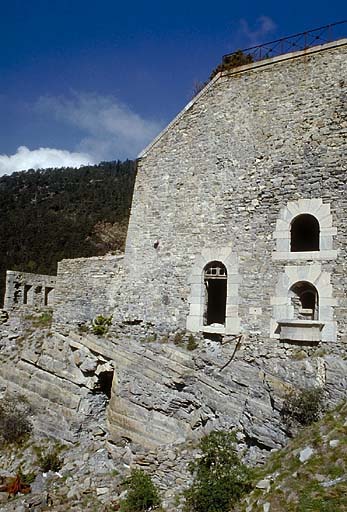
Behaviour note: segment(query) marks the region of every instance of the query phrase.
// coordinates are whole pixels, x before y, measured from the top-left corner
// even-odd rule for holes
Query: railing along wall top
[[[345,20],[307,31],[266,43],[230,53],[223,56],[223,63],[231,60],[235,54],[242,54],[248,57],[249,62],[254,62],[269,58],[272,58],[283,54],[307,49],[319,45],[324,44],[346,37],[347,33],[347,20]]]

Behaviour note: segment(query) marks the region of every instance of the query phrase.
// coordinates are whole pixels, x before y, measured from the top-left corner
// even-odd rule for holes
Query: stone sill
[[[328,260],[337,258],[337,250],[322,250],[320,251],[315,251],[293,252],[280,252],[276,251],[272,253],[272,259],[275,260]]]
[[[225,332],[225,326],[223,325],[219,326],[207,325],[206,326],[202,326],[201,330],[205,333],[220,334],[224,334]]]
[[[293,319],[291,320],[282,320],[278,321],[278,327],[277,332],[279,332],[281,341],[309,342],[321,342],[321,332],[325,324],[322,322],[315,320],[297,320]]]

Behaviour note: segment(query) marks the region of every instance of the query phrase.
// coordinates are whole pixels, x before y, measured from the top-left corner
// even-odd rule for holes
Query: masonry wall
[[[327,338],[346,342],[347,301],[346,296],[347,201],[346,190],[346,133],[347,41],[343,41],[306,51],[261,62],[217,76],[143,155],[139,162],[124,261],[127,277],[123,292],[123,300],[115,311],[159,324],[185,328],[188,315],[198,315],[192,309],[194,285],[199,284],[191,278],[211,260],[229,260],[231,280],[227,307],[230,317],[239,320],[232,323],[231,331],[245,332],[248,337],[267,338],[274,335],[273,317],[279,285],[292,267],[298,276],[309,274],[312,266],[325,282],[328,305],[331,325]],[[277,222],[287,204],[317,198],[328,210],[331,217],[331,251],[316,255],[275,257],[277,249],[275,234]]]
[[[101,256],[101,257],[66,259],[58,263],[57,280],[57,285],[55,294],[54,323],[60,330],[67,330],[72,326],[79,324],[89,323],[98,315],[108,315],[113,311],[115,300],[116,292],[115,288],[120,279],[122,256]]]
[[[8,270],[6,274],[6,291],[4,299],[4,309],[8,311],[33,309],[52,308],[54,304],[54,297],[56,282],[56,276],[42,275]]]

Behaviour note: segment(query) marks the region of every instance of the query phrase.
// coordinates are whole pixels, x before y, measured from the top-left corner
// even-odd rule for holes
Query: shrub
[[[184,342],[184,338],[182,333],[178,331],[179,332],[176,332],[173,340],[174,344],[178,346],[182,346]]]
[[[123,512],[139,512],[152,510],[160,506],[160,499],[157,490],[150,477],[143,470],[133,469],[130,476],[125,482],[125,486],[128,490],[127,497],[122,501],[120,510]]]
[[[308,388],[306,389],[300,389],[289,392],[286,396],[282,407],[281,414],[284,422],[288,428],[299,425],[303,426],[307,426],[320,419],[321,416],[325,409],[324,402],[324,392],[322,388]]]
[[[186,501],[185,512],[226,512],[232,509],[233,505],[247,492],[251,489],[251,471],[247,466],[242,463],[236,450],[236,437],[234,433],[218,431],[214,431],[202,438],[199,446],[202,452],[201,458],[190,464],[190,470],[194,476],[194,481],[192,485],[185,493]]]
[[[59,456],[58,449],[54,448],[45,453],[39,453],[38,458],[38,463],[42,471],[46,473],[49,471],[57,472],[61,469],[63,461]]]
[[[187,346],[187,350],[192,351],[199,347],[196,341],[194,336],[191,334],[190,334],[188,339]]]
[[[112,323],[112,315],[108,317],[106,317],[102,315],[98,315],[92,322],[92,330],[95,335],[103,336],[104,335],[108,332],[109,327]]]
[[[212,72],[210,76],[210,80],[217,74],[220,72],[232,69],[236,67],[252,63],[254,60],[252,55],[245,53],[241,50],[238,50],[233,53],[225,56],[224,55],[222,63],[217,66]]]
[[[24,473],[21,466],[20,465],[17,471],[17,475],[22,483],[25,485],[29,485],[35,480],[36,476],[34,472],[32,472]]]
[[[30,410],[30,408],[25,400],[21,397],[4,398],[0,403],[0,441],[6,444],[20,443],[28,437],[32,430],[32,425],[28,417]]]

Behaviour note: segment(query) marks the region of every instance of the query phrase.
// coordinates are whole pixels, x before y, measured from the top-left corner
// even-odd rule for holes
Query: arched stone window
[[[276,246],[272,256],[273,260],[322,260],[335,259],[337,256],[337,252],[333,247],[333,236],[337,234],[336,227],[333,226],[333,218],[330,209],[330,204],[324,203],[321,198],[315,199],[300,199],[296,201],[290,202],[280,210],[274,233],[274,238],[276,242]]]
[[[291,287],[290,292],[291,303],[294,309],[294,318],[302,320],[318,320],[318,313],[319,309],[318,300],[318,293],[316,288],[311,284],[307,282],[297,282]]]
[[[217,261],[213,261],[206,265],[204,272],[205,300],[204,321],[204,325],[219,324],[225,325],[226,311],[227,285],[227,270],[223,263]]]
[[[238,255],[232,251],[230,246],[205,248],[197,256],[191,269],[189,279],[190,284],[189,307],[189,313],[187,317],[187,331],[196,332],[231,334],[235,335],[240,333],[240,320],[238,314],[238,303],[240,278],[238,268]]]
[[[337,300],[333,296],[333,291],[330,273],[323,270],[321,263],[313,263],[309,265],[285,265],[284,272],[279,275],[274,295],[271,299],[273,313],[271,321],[271,337],[284,340],[318,342],[316,341],[331,342],[336,341],[337,333],[337,328],[334,316],[334,308],[337,304]]]
[[[308,214],[301,214],[294,218],[291,224],[291,252],[315,251],[319,251],[319,246],[320,228],[318,220],[312,215]]]

